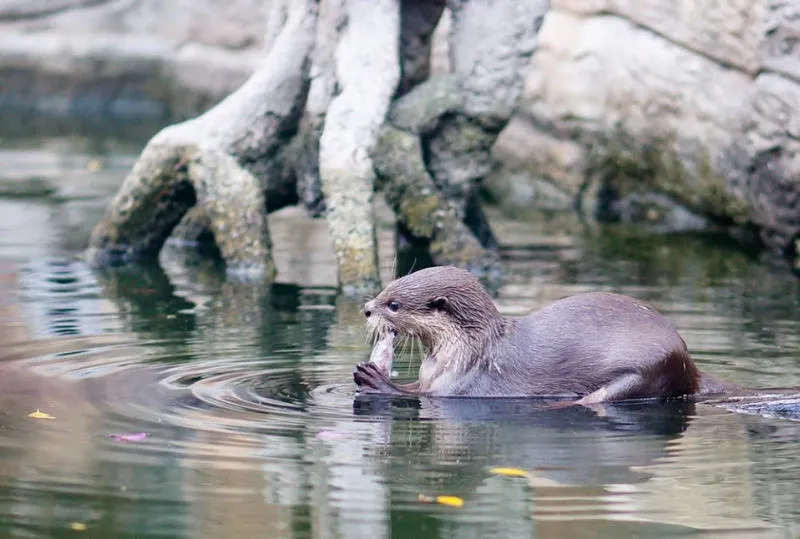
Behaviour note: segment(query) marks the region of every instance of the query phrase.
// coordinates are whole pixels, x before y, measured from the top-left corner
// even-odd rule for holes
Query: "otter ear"
[[[449,301],[447,297],[439,296],[434,298],[429,301],[428,305],[431,309],[445,311],[449,310]]]

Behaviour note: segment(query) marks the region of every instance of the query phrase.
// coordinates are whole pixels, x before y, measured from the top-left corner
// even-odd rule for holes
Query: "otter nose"
[[[374,308],[373,301],[370,301],[364,304],[364,314],[368,319],[371,315]]]
[[[367,318],[369,318],[371,315],[371,311],[367,309],[365,309],[364,313]]]

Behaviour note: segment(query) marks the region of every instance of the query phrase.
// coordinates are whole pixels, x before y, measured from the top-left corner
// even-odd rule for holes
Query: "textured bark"
[[[265,197],[271,189],[281,193],[283,175],[276,173],[273,162],[286,138],[286,132],[294,129],[307,89],[307,58],[313,42],[317,6],[313,1],[275,3],[274,14],[281,29],[263,63],[240,89],[198,118],[166,128],[151,139],[102,220],[93,231],[86,257],[97,263],[132,260],[155,256],[180,219],[196,203],[192,219],[207,222],[230,272],[243,272],[271,277],[275,270],[271,261]]]
[[[403,232],[414,238],[423,238],[434,264],[451,264],[466,268],[484,278],[494,278],[499,267],[496,253],[483,248],[478,239],[464,223],[458,213],[443,197],[426,169],[419,137],[408,132],[387,126],[382,131],[375,157],[375,163],[380,175],[392,180],[386,184],[386,200],[398,216]]]
[[[500,275],[496,244],[476,195],[476,186],[493,166],[489,150],[499,132],[513,113],[522,85],[521,73],[534,47],[539,23],[549,3],[543,0],[521,3],[510,0],[464,0],[451,2],[453,75],[429,79],[431,38],[445,7],[445,0],[329,0],[298,2],[287,0],[274,3],[263,40],[268,48],[264,63],[242,87],[199,118],[166,128],[151,139],[105,216],[94,230],[87,256],[99,264],[155,256],[171,232],[177,243],[198,244],[212,237],[229,270],[271,277],[273,272],[266,213],[299,200],[310,213],[326,217],[337,258],[339,285],[349,295],[375,292],[380,287],[373,199],[378,171],[401,230],[430,253],[433,263],[465,266],[483,277]]]
[[[336,66],[335,53],[339,35],[338,29],[344,25],[345,17],[343,0],[334,0],[321,2],[319,13],[320,22],[317,26],[315,45],[310,72],[311,81],[304,112],[300,125],[300,131],[296,139],[297,157],[296,166],[298,199],[312,215],[323,215],[326,209],[319,172],[319,141],[325,121],[325,114],[336,90]]]
[[[435,130],[428,135],[427,147],[429,167],[437,184],[455,204],[457,212],[463,219],[467,204],[477,182],[489,173],[494,163],[490,151],[501,129],[507,124],[516,108],[523,84],[527,66],[536,44],[536,37],[544,15],[549,7],[549,0],[536,0],[527,2],[477,0],[468,2],[454,1],[450,3],[452,22],[450,31],[451,71],[459,82],[462,94],[462,105],[458,110],[442,118]]]
[[[494,164],[490,151],[498,134],[513,115],[522,87],[525,67],[535,47],[538,29],[550,1],[527,2],[475,0],[449,2],[453,22],[450,35],[452,74],[426,80],[394,103],[376,153],[376,167],[387,183],[387,200],[410,235],[428,244],[434,264],[457,264],[485,277],[496,276],[499,265],[496,254],[482,246],[480,240],[489,245],[495,242],[484,216],[475,203],[475,189]]]
[[[319,144],[319,171],[327,206],[327,219],[339,265],[339,282],[346,291],[361,289],[372,292],[380,288],[376,239],[372,200],[374,188],[374,169],[370,155],[399,80],[398,47],[400,23],[400,8],[398,0],[347,0],[345,14],[347,21],[335,52],[337,86],[339,91],[328,106]]]

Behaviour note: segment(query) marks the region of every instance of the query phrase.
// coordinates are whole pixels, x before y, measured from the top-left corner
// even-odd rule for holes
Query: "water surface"
[[[291,209],[270,218],[281,278],[271,287],[226,281],[215,263],[192,260],[173,250],[162,255],[160,265],[93,272],[75,257],[137,154],[138,142],[54,136],[4,140],[0,177],[13,180],[37,177],[54,189],[37,195],[0,198],[0,537],[415,537],[537,537],[541,538],[630,537],[797,537],[800,531],[800,422],[735,413],[707,405],[634,403],[597,409],[542,410],[536,401],[354,399],[351,368],[369,354],[359,305],[335,294],[335,271],[324,223],[310,221]],[[800,386],[800,287],[794,276],[712,236],[655,237],[584,223],[566,215],[531,215],[516,221],[493,215],[509,275],[496,300],[505,314],[520,314],[568,294],[599,289],[628,293],[650,302],[674,320],[702,369],[752,387]],[[386,278],[392,265],[388,222],[381,233]],[[459,496],[461,507],[421,502],[419,496]],[[401,376],[412,377],[418,357],[409,354],[395,365]],[[496,466],[525,469],[527,477],[503,477],[490,472]],[[29,418],[37,408],[55,419]]]

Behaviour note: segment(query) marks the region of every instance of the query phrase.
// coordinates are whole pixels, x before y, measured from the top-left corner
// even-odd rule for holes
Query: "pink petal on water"
[[[329,430],[323,430],[318,432],[316,436],[319,439],[328,441],[337,440],[342,440],[348,438],[345,434],[340,432]]]
[[[113,439],[117,441],[128,442],[138,442],[143,440],[147,437],[147,433],[143,432],[137,433],[113,434],[109,435]]]

